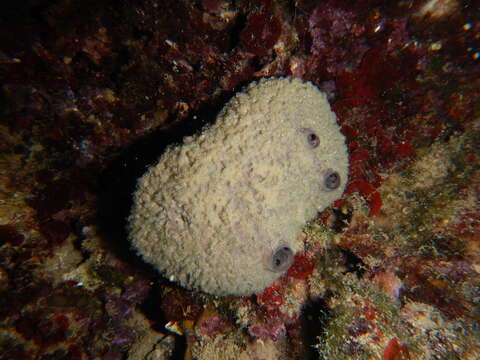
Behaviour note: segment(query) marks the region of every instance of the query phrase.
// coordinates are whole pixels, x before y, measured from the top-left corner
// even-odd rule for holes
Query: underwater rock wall
[[[441,0],[395,2],[387,1],[295,1],[291,2],[199,0],[198,1],[33,1],[1,3],[0,12],[0,350],[4,359],[209,359],[216,358],[247,359],[341,359],[478,358],[479,276],[479,93],[480,29],[478,5],[473,2]],[[303,229],[303,246],[286,275],[258,295],[220,299],[178,287],[159,276],[131,252],[124,228],[136,179],[153,163],[167,145],[193,133],[212,120],[231,96],[245,85],[261,77],[292,76],[312,83],[326,93],[347,141],[350,157],[349,181],[345,195]]]

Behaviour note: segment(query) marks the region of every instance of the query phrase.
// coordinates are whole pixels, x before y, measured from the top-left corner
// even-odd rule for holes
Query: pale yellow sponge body
[[[140,255],[167,277],[190,289],[195,289],[218,295],[241,295],[259,292],[285,272],[292,263],[294,254],[303,247],[297,238],[306,222],[342,195],[347,180],[348,156],[344,138],[324,94],[311,84],[290,78],[267,78],[251,84],[230,100],[220,113],[214,124],[203,129],[200,134],[184,138],[183,144],[169,147],[156,164],[139,179],[129,222],[130,240]]]

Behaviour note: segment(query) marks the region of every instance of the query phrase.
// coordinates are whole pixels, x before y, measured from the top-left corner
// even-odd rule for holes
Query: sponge
[[[305,223],[340,197],[344,190],[348,174],[348,155],[345,141],[324,93],[310,83],[291,78],[265,78],[251,84],[232,98],[220,112],[214,124],[204,128],[201,133],[183,139],[183,143],[169,147],[154,166],[150,167],[138,182],[128,226],[131,243],[145,261],[157,268],[163,275],[189,289],[194,289],[217,295],[243,295],[259,292],[272,283],[291,266],[295,254],[303,246],[297,238]]]

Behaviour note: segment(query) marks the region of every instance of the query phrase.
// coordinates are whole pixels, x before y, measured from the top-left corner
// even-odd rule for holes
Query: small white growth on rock
[[[288,269],[301,245],[297,237],[305,223],[342,195],[347,180],[348,156],[344,138],[324,94],[311,84],[288,78],[267,78],[251,84],[231,99],[218,116],[215,124],[205,128],[200,134],[185,138],[183,144],[169,147],[156,165],[151,167],[139,180],[129,221],[130,240],[140,255],[167,277],[174,278],[183,286],[217,295],[240,295],[258,292],[268,286]]]
[[[439,20],[446,17],[453,15],[454,12],[458,11],[461,5],[458,0],[427,0],[420,8],[414,16],[420,17],[424,17],[428,16],[435,20]]]

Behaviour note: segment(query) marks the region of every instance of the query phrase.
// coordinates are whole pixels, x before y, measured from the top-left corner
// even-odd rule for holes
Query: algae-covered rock
[[[324,94],[311,84],[288,78],[269,78],[253,83],[230,100],[218,116],[214,124],[205,128],[197,135],[185,138],[182,144],[169,147],[156,164],[150,168],[139,180],[129,221],[130,238],[134,247],[145,260],[153,265],[164,275],[188,288],[201,290],[216,295],[239,295],[257,292],[268,286],[288,269],[301,246],[297,237],[305,223],[342,195],[347,180],[348,158],[345,141]]]

